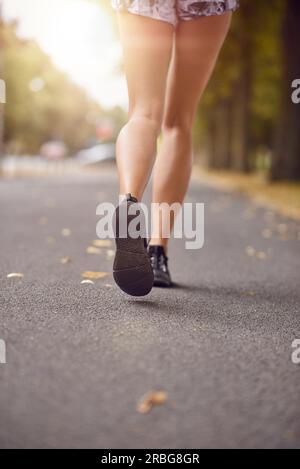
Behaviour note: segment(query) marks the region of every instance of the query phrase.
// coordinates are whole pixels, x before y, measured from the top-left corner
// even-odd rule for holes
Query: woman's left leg
[[[156,146],[158,134],[160,133],[164,107],[167,74],[171,55],[174,31],[173,24],[135,14],[122,12],[118,14],[120,35],[123,48],[124,65],[128,88],[129,102],[129,120],[118,135],[116,152],[121,194],[130,193],[140,201],[150,175],[156,154]]]
[[[148,254],[145,248],[143,236],[134,237],[130,234],[129,227],[135,216],[129,213],[136,199],[141,199],[153,166],[156,153],[157,137],[160,131],[163,114],[167,74],[170,60],[174,33],[173,25],[167,22],[131,13],[120,12],[118,16],[120,33],[124,55],[124,63],[129,95],[129,120],[120,132],[117,142],[117,162],[120,184],[120,194],[127,194],[126,198],[116,210],[116,250],[113,268],[114,279],[119,287],[128,294],[136,296],[141,296],[149,293],[153,285],[153,273]],[[126,224],[127,229],[124,237],[119,227]]]

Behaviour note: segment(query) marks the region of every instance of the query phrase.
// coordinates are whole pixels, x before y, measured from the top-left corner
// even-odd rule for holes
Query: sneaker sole
[[[145,296],[152,290],[154,278],[153,271],[148,256],[143,247],[142,240],[140,239],[135,240],[131,239],[116,239],[116,253],[114,261],[113,278],[120,289],[129,295],[134,296]]]
[[[157,276],[154,276],[153,286],[155,287],[166,288],[171,288],[173,287],[173,283],[166,280]]]
[[[144,244],[144,240],[141,238],[134,239],[129,237],[121,238],[116,236],[116,252],[113,267],[113,278],[120,289],[129,295],[134,296],[145,296],[150,292],[153,286],[154,277],[152,268],[149,257]],[[132,220],[131,215],[127,219]]]

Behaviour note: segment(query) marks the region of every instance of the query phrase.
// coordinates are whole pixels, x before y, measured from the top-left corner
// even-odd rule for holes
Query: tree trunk
[[[228,169],[230,161],[230,132],[231,128],[230,123],[230,113],[229,104],[227,100],[223,100],[218,102],[214,111],[213,140],[213,155],[211,163],[211,167],[218,169]]]
[[[249,169],[249,152],[250,140],[249,131],[250,123],[249,102],[250,98],[249,91],[249,82],[244,73],[242,77],[235,94],[232,111],[231,153],[231,168],[235,170],[247,172]]]
[[[281,103],[276,132],[274,150],[272,162],[271,174],[272,180],[286,179],[287,180],[300,180],[300,104],[293,103],[292,98],[292,82],[296,79],[300,79],[300,29],[299,25],[300,15],[300,0],[286,0],[286,11],[282,31],[282,49],[283,75],[281,89]]]
[[[249,155],[251,148],[251,111],[250,106],[252,90],[252,50],[251,31],[249,31],[249,20],[254,13],[255,5],[253,0],[241,4],[240,13],[239,41],[240,43],[240,64],[241,68],[239,80],[233,92],[232,115],[231,150],[231,165],[232,169],[245,172],[249,170]]]

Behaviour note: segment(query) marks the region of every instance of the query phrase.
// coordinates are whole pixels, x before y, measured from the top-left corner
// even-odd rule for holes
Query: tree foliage
[[[5,110],[5,122],[4,139],[6,146],[6,150],[18,153],[34,153],[38,152],[40,145],[46,141],[54,139],[64,140],[71,153],[82,147],[88,139],[96,138],[96,129],[98,121],[106,115],[98,104],[88,97],[86,93],[63,73],[56,68],[49,57],[40,48],[34,41],[19,38],[16,33],[17,23],[2,24],[0,32],[3,44],[2,53],[3,70],[7,91]]]
[[[201,132],[205,146],[199,144],[200,152],[204,153],[209,166],[220,168],[231,168],[246,171],[262,166],[266,169],[271,163],[269,156],[273,147],[274,135],[274,130],[278,114],[279,105],[280,85],[282,74],[282,60],[280,52],[280,29],[284,14],[284,0],[273,0],[271,10],[269,2],[265,0],[258,2],[251,0],[243,0],[239,9],[234,15],[231,29],[219,58],[214,74],[199,108],[199,115],[195,132]]]

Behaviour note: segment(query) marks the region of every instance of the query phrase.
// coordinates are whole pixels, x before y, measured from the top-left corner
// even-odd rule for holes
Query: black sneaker
[[[115,235],[116,247],[116,252],[113,267],[113,276],[116,283],[123,291],[132,296],[142,296],[146,295],[151,291],[153,284],[153,273],[144,238],[140,237],[136,239],[131,238],[128,233],[128,225],[137,215],[128,215],[128,210],[130,205],[139,203],[132,195],[127,193],[126,198],[116,210],[115,214],[116,220],[116,231]],[[121,238],[119,230],[122,213],[126,214],[127,211],[127,237]],[[125,208],[122,204],[126,204]]]
[[[152,285],[162,287],[172,287],[172,282],[169,270],[168,269],[168,258],[165,254],[164,247],[157,245],[153,245],[148,247],[148,252],[154,276],[154,281]]]

